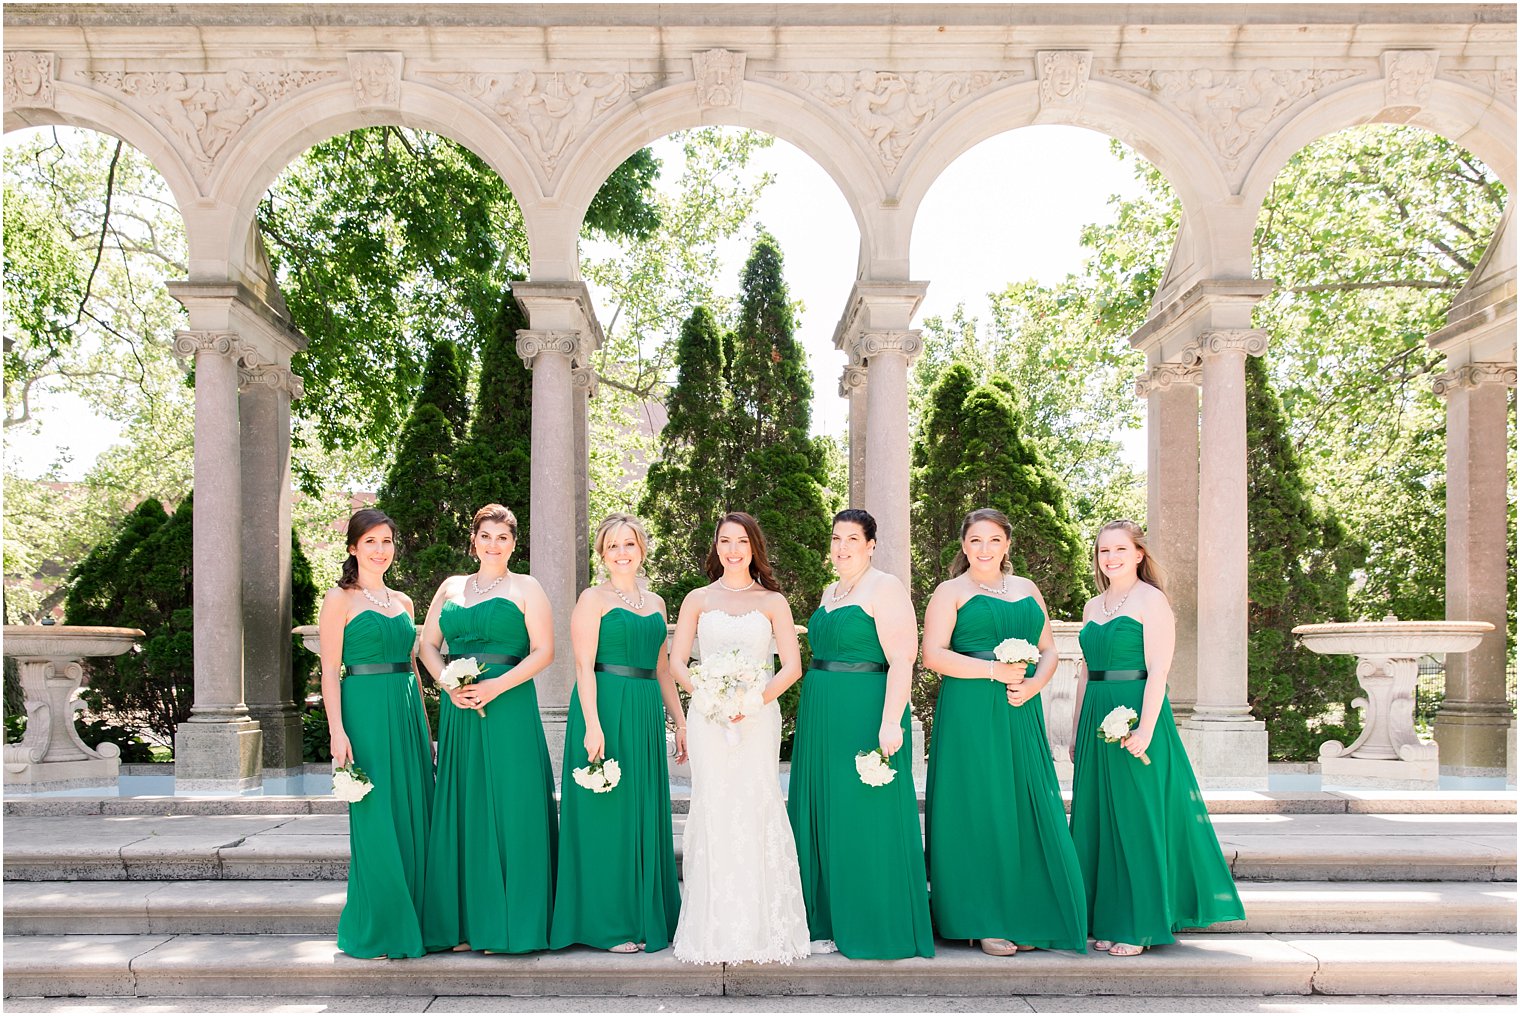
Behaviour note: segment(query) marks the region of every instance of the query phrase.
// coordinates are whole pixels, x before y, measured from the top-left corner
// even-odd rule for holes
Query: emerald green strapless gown
[[[790,776],[788,811],[794,833],[811,938],[834,941],[841,953],[850,958],[887,959],[934,955],[918,803],[912,776],[908,709],[903,710],[904,747],[890,761],[898,776],[888,785],[876,788],[862,783],[855,765],[856,753],[878,748],[886,690],[886,671],[857,673],[809,669],[804,678]],[[809,619],[809,639],[814,661],[886,663],[873,618],[856,604],[829,611],[820,606]]]
[[[1049,746],[1042,703],[1037,696],[1019,707],[1009,706],[1001,681],[943,678],[934,715],[926,797],[926,834],[931,907],[936,931],[946,939],[1004,938],[1026,945],[1086,952],[1086,897]],[[1006,638],[1021,638],[1037,644],[1047,618],[1033,596],[1014,601],[978,594],[960,607],[949,648],[958,653],[992,652]]]
[[[584,742],[586,727],[577,687],[570,698],[561,786],[561,825],[551,944],[556,949],[578,943],[605,949],[627,942],[643,943],[650,953],[667,948],[676,929],[680,903],[673,839],[664,706],[657,679],[597,672],[597,712],[605,740],[604,757],[617,760],[622,772],[619,785],[607,793],[595,793],[574,783],[571,770],[588,765]],[[620,607],[602,615],[596,662],[653,671],[668,630],[660,613],[641,615]]]
[[[514,954],[547,949],[553,902],[554,868],[558,824],[552,772],[534,682],[529,679],[487,703],[484,716],[455,706],[447,694],[440,695],[438,778],[428,847],[423,918],[423,941],[430,951],[446,950],[466,941],[475,949]],[[486,654],[527,657],[530,645],[525,619],[518,605],[503,596],[467,606],[451,601],[443,605],[438,621],[452,657]],[[481,681],[496,677],[511,669],[507,664],[482,665]]]
[[[1147,754],[1152,763],[1148,767],[1118,744],[1101,741],[1097,732],[1103,719],[1116,706],[1128,706],[1140,715],[1146,680],[1088,681],[1076,733],[1071,829],[1086,885],[1089,927],[1095,938],[1143,946],[1170,943],[1176,930],[1244,919],[1244,911],[1177,730],[1168,699],[1164,699]],[[1104,623],[1087,622],[1078,636],[1089,671],[1145,669],[1143,625],[1133,617],[1122,615]]]
[[[409,661],[417,633],[411,617],[364,610],[345,625],[342,660],[345,666],[396,663],[394,672],[353,675],[343,678],[340,695],[342,722],[351,743],[355,760],[374,786],[361,801],[349,805],[350,857],[346,902],[338,923],[337,942],[341,951],[360,958],[421,956],[424,951],[421,929],[425,857],[434,784],[431,743],[416,678]]]

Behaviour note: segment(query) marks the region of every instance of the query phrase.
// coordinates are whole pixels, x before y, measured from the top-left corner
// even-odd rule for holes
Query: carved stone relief
[[[1331,85],[1364,74],[1357,70],[1276,70],[1263,67],[1245,71],[1220,71],[1208,69],[1170,70],[1112,70],[1102,75],[1149,91],[1193,120],[1229,171],[1237,169],[1243,153],[1260,138],[1267,127],[1300,101],[1316,95]]]
[[[132,72],[113,71],[88,73],[88,80],[140,102],[166,130],[181,141],[189,162],[204,182],[227,145],[257,115],[292,92],[337,77],[337,71],[270,71],[258,72],[236,69],[218,73],[170,71]]]
[[[1088,51],[1039,51],[1035,59],[1040,87],[1040,99],[1043,107],[1080,107],[1085,100],[1087,83],[1089,79],[1093,55]]]
[[[50,52],[15,51],[4,53],[4,103],[9,108],[48,108],[54,104],[54,54]]]
[[[927,71],[904,73],[863,70],[856,72],[774,72],[764,75],[795,89],[810,93],[843,112],[850,123],[865,137],[888,172],[893,172],[924,127],[959,101],[995,85],[1023,77],[1022,71],[935,72]]]
[[[703,109],[737,107],[741,100],[746,57],[745,53],[719,49],[715,49],[693,54],[693,65],[699,106]]]
[[[1392,108],[1423,106],[1429,97],[1431,84],[1435,76],[1438,52],[1426,50],[1397,50],[1383,52],[1382,59],[1385,81],[1385,106]]]
[[[1517,105],[1517,71],[1515,67],[1490,70],[1460,70],[1442,71],[1443,75],[1459,80],[1480,90],[1494,95],[1512,106]]]
[[[1481,362],[1466,365],[1439,375],[1432,379],[1432,390],[1438,396],[1445,397],[1455,390],[1470,389],[1492,384],[1517,388],[1517,368],[1515,364]]]
[[[594,121],[624,101],[656,84],[660,75],[649,73],[613,73],[576,71],[543,73],[524,70],[510,73],[471,73],[437,72],[422,74],[445,86],[459,88],[491,109],[537,158],[547,173],[554,174],[562,159]]]
[[[403,60],[401,52],[350,52],[348,58],[356,103],[359,108],[394,108],[399,105]]]

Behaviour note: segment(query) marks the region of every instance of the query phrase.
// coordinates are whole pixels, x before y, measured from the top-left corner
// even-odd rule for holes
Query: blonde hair
[[[492,503],[482,507],[474,514],[470,532],[470,539],[468,552],[471,557],[478,558],[475,548],[475,541],[483,525],[488,522],[498,523],[507,525],[515,542],[518,534],[518,524],[515,514],[503,505]]]
[[[1101,527],[1094,539],[1092,560],[1097,587],[1100,593],[1106,591],[1110,582],[1098,563],[1098,544],[1103,534],[1111,530],[1120,530],[1128,536],[1133,544],[1143,555],[1137,567],[1137,577],[1165,593],[1165,573],[1148,547],[1146,533],[1137,523],[1127,519],[1119,519],[1107,523]]]
[[[598,562],[605,557],[605,545],[608,537],[616,529],[626,525],[633,533],[642,558],[648,559],[649,538],[643,522],[635,515],[624,513],[611,513],[598,526],[593,542],[593,546]]]
[[[980,521],[992,522],[1000,527],[1008,540],[1009,546],[1003,557],[1000,567],[1003,574],[1011,574],[1013,569],[1010,557],[1013,532],[1011,523],[1005,513],[993,508],[979,508],[965,515],[960,532],[960,542],[964,542],[971,527]],[[948,576],[953,578],[969,570],[969,560],[962,546],[957,552],[948,569]]]

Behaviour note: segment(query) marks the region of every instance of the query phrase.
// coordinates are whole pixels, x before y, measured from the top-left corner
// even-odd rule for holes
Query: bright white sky
[[[985,316],[986,294],[1014,281],[1032,278],[1052,284],[1078,268],[1084,255],[1077,239],[1083,225],[1111,220],[1110,195],[1138,193],[1130,165],[1119,163],[1109,151],[1108,137],[1079,128],[1053,125],[1027,127],[987,140],[957,160],[934,185],[918,212],[911,248],[911,277],[930,282],[919,316],[949,315],[960,302],[974,315]],[[770,171],[775,178],[759,204],[758,218],[777,239],[785,257],[785,274],[792,296],[805,304],[798,335],[808,353],[815,382],[813,432],[842,434],[847,424],[847,404],[837,393],[845,356],[833,348],[832,336],[857,272],[859,229],[841,193],[824,171],[801,151],[779,139],[752,159],[754,172]],[[7,435],[5,451],[8,467],[23,475],[39,475],[66,449],[71,459],[63,478],[78,478],[119,435],[119,426],[93,415],[79,400],[56,399],[40,407],[44,424],[38,435]],[[734,294],[752,235],[746,235],[726,248],[723,288]],[[661,178],[669,183],[680,176],[681,147],[663,140],[654,146],[666,166]],[[1144,468],[1144,436],[1136,431],[1126,442],[1126,454]],[[19,132],[6,136],[10,143],[24,136]]]

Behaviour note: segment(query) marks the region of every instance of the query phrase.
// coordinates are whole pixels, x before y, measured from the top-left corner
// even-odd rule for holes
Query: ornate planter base
[[[1397,759],[1376,759],[1345,756],[1339,757],[1320,757],[1321,785],[1326,789],[1347,789],[1438,790],[1440,773],[1438,758],[1433,750],[1429,758],[1409,760]]]

